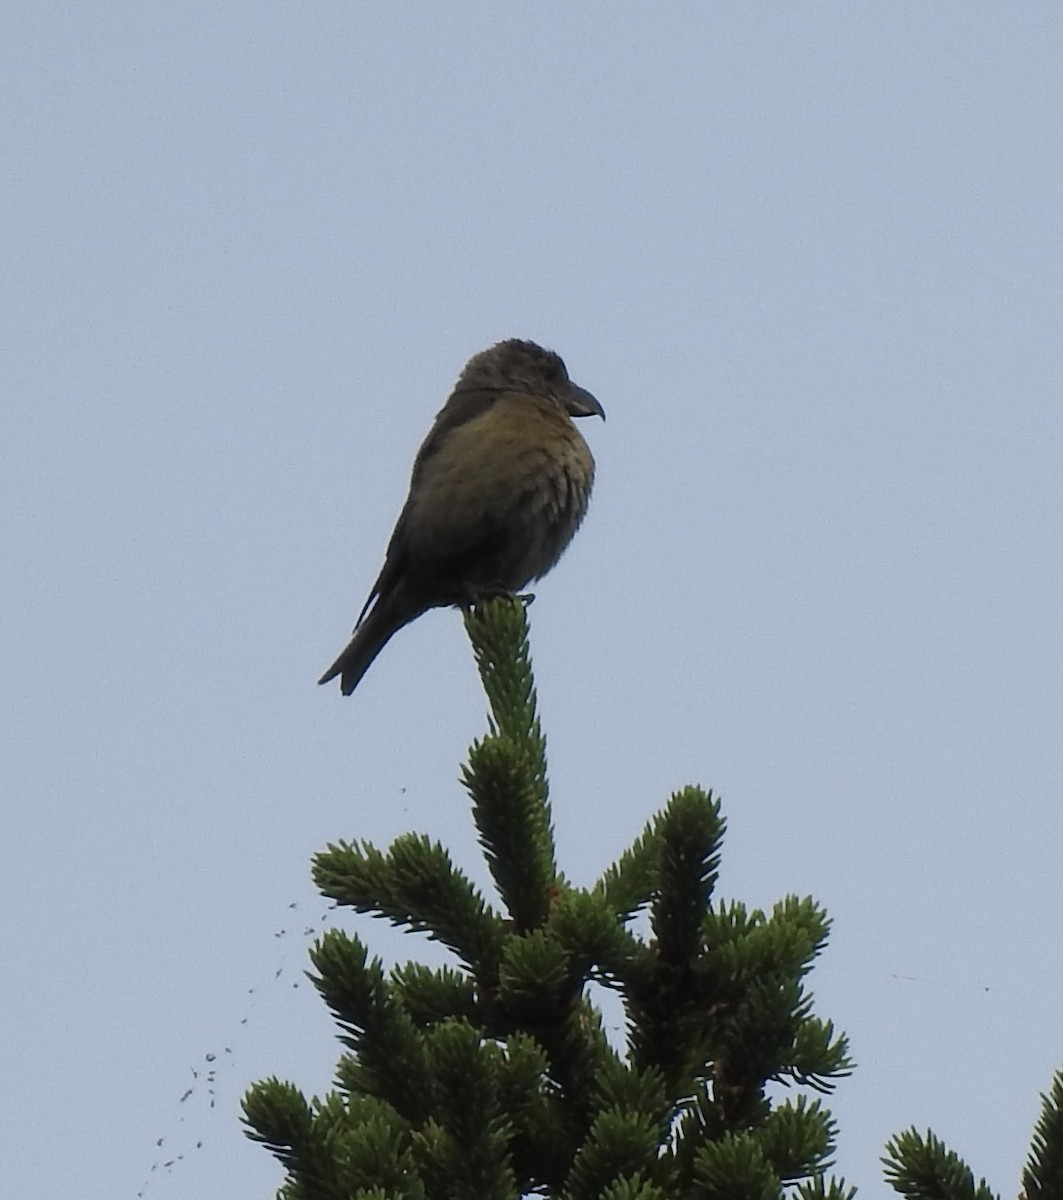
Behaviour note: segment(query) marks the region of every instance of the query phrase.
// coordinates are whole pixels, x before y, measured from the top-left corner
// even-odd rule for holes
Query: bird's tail
[[[349,643],[319,680],[318,684],[324,684],[339,676],[343,695],[351,694],[379,653],[394,634],[422,612],[423,607],[411,611],[409,606],[398,604],[391,600],[379,600],[357,626]]]

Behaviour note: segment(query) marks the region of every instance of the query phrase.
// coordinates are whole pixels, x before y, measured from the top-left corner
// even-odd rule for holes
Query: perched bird
[[[559,355],[530,342],[511,338],[471,357],[415,457],[407,499],[389,543],[382,570],[357,621],[351,641],[318,682],[324,684],[339,675],[343,694],[349,696],[393,633],[433,607],[472,604],[493,594],[514,593],[547,573],[559,559],[585,515],[594,476],[594,459],[571,418],[605,414],[597,398],[571,381]]]

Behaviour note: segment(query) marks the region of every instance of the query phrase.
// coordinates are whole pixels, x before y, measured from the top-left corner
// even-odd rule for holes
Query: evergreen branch
[[[784,1183],[796,1182],[814,1175],[820,1175],[832,1165],[830,1158],[835,1152],[837,1126],[829,1111],[823,1108],[819,1100],[808,1101],[805,1096],[798,1096],[794,1102],[779,1105],[772,1111],[756,1134],[766,1158]]]
[[[549,1060],[539,1040],[525,1033],[516,1033],[504,1040],[498,1076],[500,1105],[509,1116],[513,1135],[510,1144],[513,1168],[525,1192],[540,1188],[552,1188],[555,1195],[563,1182],[579,1143],[560,1090],[549,1082]]]
[[[384,1196],[389,1200],[427,1200],[411,1155],[408,1128],[385,1103],[367,1098],[353,1098],[348,1105],[336,1094],[310,1107],[297,1089],[274,1078],[253,1085],[242,1104],[250,1138],[268,1146],[289,1172],[289,1181],[281,1192],[292,1200],[348,1200],[352,1197]]]
[[[857,1189],[846,1185],[843,1179],[827,1179],[821,1175],[817,1175],[812,1180],[799,1183],[796,1187],[795,1196],[802,1200],[854,1200],[857,1195]]]
[[[518,930],[533,930],[545,922],[557,880],[552,827],[546,799],[545,779],[521,747],[502,734],[476,742],[470,748],[468,765],[463,768],[463,782],[473,801],[473,813],[484,855],[505,908]]]
[[[566,1200],[598,1200],[609,1187],[615,1188],[622,1184],[643,1186],[650,1182],[665,1183],[666,1162],[656,1159],[661,1136],[659,1125],[647,1113],[611,1106],[596,1115],[575,1158],[566,1183]]]
[[[781,975],[748,978],[737,1000],[728,1007],[726,1016],[721,1023],[716,1069],[717,1079],[725,1075],[728,1088],[737,1096],[746,1094],[759,1099],[768,1080],[786,1072],[802,1024],[809,1018],[810,1002],[803,997],[799,982]],[[737,1116],[739,1109],[734,1107],[732,1120]]]
[[[604,1190],[601,1194],[600,1200],[673,1200],[674,1193],[646,1180],[640,1174],[634,1177],[618,1179]]]
[[[465,614],[465,623],[490,707],[489,736],[472,744],[462,780],[473,801],[473,816],[488,865],[509,915],[519,930],[534,930],[545,922],[558,874],[547,783],[546,746],[536,711],[536,699],[528,643],[528,626],[524,604],[508,596],[487,600]]]
[[[529,934],[508,936],[503,946],[499,975],[497,999],[500,1010],[518,1027],[556,1020],[566,1013],[581,991],[583,981],[577,967],[555,936],[546,930],[537,930]]]
[[[312,950],[317,987],[340,1023],[344,1045],[333,1093],[308,1105],[291,1086],[266,1080],[247,1095],[251,1135],[271,1146],[288,1170],[282,1200],[511,1200],[532,1193],[568,1200],[669,1200],[679,1194],[733,1200],[776,1200],[786,1183],[806,1200],[853,1200],[842,1184],[823,1180],[836,1137],[833,1120],[817,1099],[774,1104],[765,1096],[768,1080],[795,1081],[815,1088],[850,1069],[845,1038],[814,1016],[802,982],[830,933],[827,916],[813,901],[787,897],[769,915],[737,905],[712,907],[725,825],[717,799],[696,786],[682,789],[590,891],[569,887],[558,869],[549,803],[545,742],[538,718],[524,605],[504,596],[480,604],[464,618],[490,708],[487,736],[472,745],[463,774],[484,854],[506,912],[494,912],[437,841],[406,833],[383,854],[366,842],[332,844],[314,859],[314,881],[336,901],[431,937],[455,952],[464,970],[405,964],[387,976],[358,939],[330,932]],[[629,1023],[626,1056],[612,1046],[586,988],[594,980],[618,991]],[[645,940],[628,923],[648,906],[653,939]]]
[[[368,843],[335,843],[313,859],[313,879],[323,894],[360,912],[384,917],[409,931],[425,933],[445,945],[481,980],[491,982],[496,975],[502,937],[500,924],[464,873],[454,867],[444,847],[421,835],[407,834],[395,840],[386,856]]]
[[[605,1066],[598,1082],[598,1103],[600,1110],[612,1108],[622,1111],[642,1112],[657,1125],[661,1142],[666,1141],[673,1120],[675,1105],[661,1073],[653,1069],[640,1071],[616,1062]]]
[[[397,998],[415,1026],[426,1027],[454,1018],[462,1018],[473,1024],[479,1023],[475,982],[465,974],[446,967],[434,970],[415,962],[409,962],[392,970],[391,983]]]
[[[610,1045],[603,1030],[599,1010],[584,1000],[576,1000],[560,1018],[529,1027],[529,1031],[543,1048],[547,1057],[549,1078],[557,1088],[565,1110],[570,1134],[581,1141],[594,1114],[600,1107],[598,1085],[603,1073],[623,1068],[619,1057]]]
[[[610,908],[620,920],[628,920],[648,904],[658,887],[660,874],[659,870],[660,848],[658,834],[658,820],[648,822],[643,832],[615,863],[606,869],[594,888],[595,894],[602,896]]]
[[[925,1139],[913,1128],[889,1140],[883,1162],[886,1167],[886,1178],[895,1191],[911,1200],[997,1200],[983,1179],[976,1185],[970,1168],[928,1129]]]
[[[249,1127],[248,1136],[267,1147],[287,1169],[297,1160],[300,1150],[309,1143],[313,1122],[312,1110],[300,1091],[292,1084],[270,1077],[253,1085],[242,1101],[244,1121]]]
[[[1063,1070],[1057,1072],[1047,1095],[1042,1096],[1042,1111],[1035,1128],[1029,1157],[1022,1177],[1026,1200],[1063,1200]]]
[[[848,1037],[843,1033],[835,1037],[833,1022],[806,1015],[802,1020],[794,1039],[788,1062],[777,1078],[788,1076],[796,1083],[813,1087],[818,1091],[826,1093],[833,1090],[833,1080],[851,1076],[855,1066],[849,1055]]]
[[[429,1196],[450,1196],[470,1200],[515,1200],[518,1192],[508,1153],[509,1121],[498,1100],[499,1049],[491,1043],[483,1043],[477,1030],[458,1020],[435,1028],[428,1039],[435,1098],[434,1114],[414,1138]]]
[[[694,1179],[700,1200],[783,1200],[782,1183],[766,1159],[757,1139],[748,1133],[729,1135],[719,1140],[703,1145],[695,1156]]]
[[[625,1006],[631,1021],[630,1044],[633,1062],[642,1069],[652,1066],[662,1071],[676,1095],[688,1094],[696,1079],[707,1071],[722,1014],[720,989],[709,964],[703,930],[718,872],[720,847],[725,829],[718,801],[700,789],[691,787],[674,794],[665,810],[641,838],[642,847],[657,847],[657,880],[651,908],[651,923],[655,934],[652,971],[633,954],[620,977]]]
[[[641,940],[625,928],[607,900],[597,889],[591,892],[567,888],[558,895],[551,909],[547,928],[555,935],[570,957],[580,964],[580,973],[585,979],[594,976],[607,983],[630,982],[640,972],[647,980],[652,971],[653,955]]]
[[[806,974],[811,968],[814,960],[821,953],[827,942],[832,922],[827,914],[813,898],[790,895],[774,905],[769,923],[778,927],[799,930],[804,936],[795,940],[793,944],[794,958],[789,960],[794,969]]]
[[[525,603],[515,597],[499,596],[482,602],[464,614],[464,622],[490,708],[489,729],[491,734],[500,734],[532,750],[545,769],[545,741],[536,711],[536,699],[528,638],[529,630]]]
[[[353,1092],[384,1099],[412,1123],[423,1118],[431,1101],[424,1083],[427,1067],[422,1041],[408,1014],[397,1002],[387,982],[379,959],[368,960],[368,952],[362,941],[339,930],[329,930],[311,950],[311,958],[320,975],[310,977],[345,1032],[341,1040],[354,1052],[354,1058],[346,1060],[343,1071],[346,1086]],[[405,1063],[403,1072],[394,1071],[396,1061]]]
[[[674,795],[656,823],[656,839],[659,849],[659,880],[651,911],[651,922],[661,957],[668,962],[679,964],[697,958],[701,949],[701,928],[718,876],[721,844],[725,828],[718,801],[697,787],[688,787]]]
[[[689,1178],[691,1162],[696,1176],[702,1165],[718,1152],[721,1156],[722,1169],[745,1171],[749,1164],[763,1164],[764,1171],[757,1165],[750,1179],[760,1178],[771,1189],[779,1182],[789,1184],[820,1177],[829,1166],[828,1157],[833,1154],[836,1125],[830,1113],[823,1109],[818,1100],[807,1102],[804,1097],[773,1110],[762,1100],[759,1115],[749,1113],[737,1123],[729,1120],[724,1099],[718,1094],[722,1085],[718,1081],[713,1084],[716,1095],[711,1097],[706,1087],[700,1087],[685,1107],[674,1144],[675,1160],[683,1165],[682,1178]],[[710,1151],[707,1159],[705,1147],[722,1147],[719,1151]]]

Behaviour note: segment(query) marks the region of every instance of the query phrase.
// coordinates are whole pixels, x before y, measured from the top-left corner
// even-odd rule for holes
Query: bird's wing
[[[411,473],[410,492],[415,492],[427,464],[435,455],[451,432],[487,411],[499,397],[499,390],[478,389],[454,391],[437,415],[429,432],[416,455]],[[398,519],[387,548],[384,565],[368,596],[353,628],[358,629],[376,600],[402,577],[402,552],[406,541],[405,530],[409,505],[408,500]]]
[[[416,455],[411,475],[411,493],[421,480],[426,465],[435,455],[451,433],[455,430],[480,416],[493,406],[503,393],[498,388],[454,391],[437,415],[429,432]]]
[[[435,469],[439,455],[445,460],[455,449],[454,435],[457,430],[483,417],[502,399],[513,394],[500,387],[455,390],[440,411],[415,457],[407,501],[397,521],[386,551],[384,564],[355,625],[356,631],[378,601],[408,580],[408,556],[412,528],[422,529],[424,510],[421,506],[417,518],[410,515],[427,494],[437,494]],[[502,515],[493,511],[481,512],[479,523],[465,531],[446,519],[453,514],[449,505],[442,505],[437,513],[445,525],[447,537],[439,540],[448,547],[446,551],[432,556],[434,570],[443,575],[462,575],[467,563],[494,556],[502,539]],[[417,537],[422,556],[425,550],[423,537]],[[432,549],[442,548],[438,542]]]

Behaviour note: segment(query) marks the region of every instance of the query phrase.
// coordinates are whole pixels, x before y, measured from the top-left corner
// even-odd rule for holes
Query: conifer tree
[[[314,983],[336,1018],[344,1047],[331,1093],[309,1102],[295,1085],[268,1078],[251,1088],[243,1104],[249,1135],[269,1147],[288,1171],[280,1200],[515,1200],[530,1195],[576,1200],[769,1200],[788,1194],[811,1200],[850,1200],[856,1191],[829,1175],[836,1125],[819,1097],[852,1070],[846,1038],[814,1013],[804,979],[828,938],[829,920],[813,899],[786,897],[767,913],[715,898],[724,824],[718,799],[694,785],[676,792],[625,853],[589,888],[570,881],[559,866],[549,806],[544,738],[537,715],[523,603],[500,597],[467,614],[466,625],[490,707],[488,733],[472,745],[462,776],[497,899],[485,899],[439,843],[410,832],[397,838],[386,852],[360,841],[333,843],[313,860],[314,881],[327,898],[441,942],[456,963],[438,970],[410,962],[387,973],[358,936],[333,929],[311,951]],[[887,1177],[904,1196],[979,1199],[993,1195],[932,1135],[908,1131],[887,1146]],[[1046,1100],[1025,1180],[1027,1200],[1063,1200],[1063,1075]],[[623,1042],[610,1041],[590,991],[593,983],[617,993],[627,1021]]]

